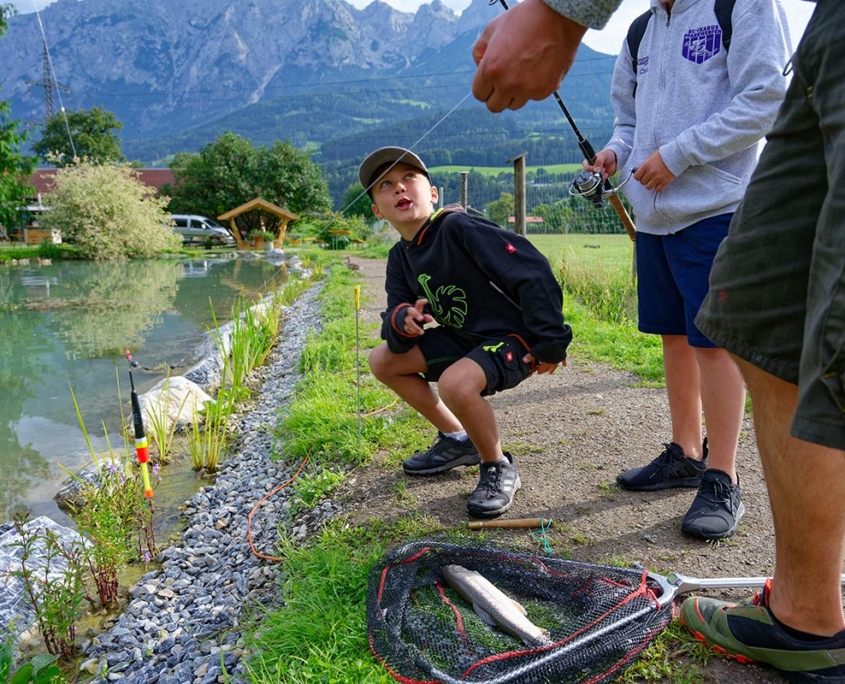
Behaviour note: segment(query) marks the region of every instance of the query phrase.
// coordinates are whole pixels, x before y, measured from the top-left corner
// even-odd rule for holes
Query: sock
[[[466,441],[468,438],[467,432],[463,429],[459,431],[450,433],[448,432],[442,433],[447,437],[451,438],[458,441]]]
[[[795,629],[783,623],[778,619],[770,608],[769,609],[770,615],[775,624],[781,628],[784,632],[793,638],[800,641],[809,642],[823,641],[832,638],[808,633]]]

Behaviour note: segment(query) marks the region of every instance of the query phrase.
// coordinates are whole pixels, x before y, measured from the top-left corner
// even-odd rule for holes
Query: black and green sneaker
[[[479,464],[481,460],[477,450],[471,440],[457,440],[438,432],[438,438],[428,451],[418,453],[403,462],[403,469],[406,474],[413,475],[429,475],[441,473],[459,466],[469,466]]]
[[[768,580],[763,590],[747,601],[735,604],[711,598],[691,597],[684,601],[681,612],[682,622],[697,639],[709,645],[716,651],[742,663],[755,662],[764,663],[779,669],[792,684],[845,684],[845,631],[828,638],[802,640],[789,633],[775,619],[768,606],[768,595],[772,582]]]
[[[479,482],[476,488],[470,495],[467,502],[467,508],[470,515],[474,517],[496,517],[509,509],[513,501],[514,494],[521,488],[521,481],[515,466],[513,456],[507,452],[503,452],[507,461],[497,461],[490,463],[481,462]]]

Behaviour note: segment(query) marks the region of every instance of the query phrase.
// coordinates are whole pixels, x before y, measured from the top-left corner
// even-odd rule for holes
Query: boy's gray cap
[[[383,165],[401,162],[420,168],[430,178],[427,168],[421,159],[411,151],[400,147],[390,147],[378,148],[365,158],[359,169],[359,181],[364,188],[369,190],[371,183],[376,180],[373,176]]]

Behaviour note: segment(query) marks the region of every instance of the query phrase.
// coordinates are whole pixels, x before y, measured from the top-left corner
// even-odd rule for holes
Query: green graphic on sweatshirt
[[[423,274],[417,278],[424,291],[434,316],[440,323],[460,329],[464,324],[468,310],[465,291],[454,285],[439,286],[433,293],[428,286],[431,276]]]
[[[490,353],[496,353],[497,351],[507,344],[505,342],[501,342],[495,345],[486,345],[482,347],[483,351]]]

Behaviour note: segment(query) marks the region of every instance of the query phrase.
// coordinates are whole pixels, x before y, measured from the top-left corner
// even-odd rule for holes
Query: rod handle
[[[618,194],[614,193],[608,197],[610,203],[616,212],[624,227],[631,241],[636,241],[636,228],[634,223],[624,206]]]
[[[468,521],[468,528],[472,530],[499,528],[541,528],[545,525],[550,527],[553,521],[549,518],[524,518],[520,519],[511,519],[483,521]]]

